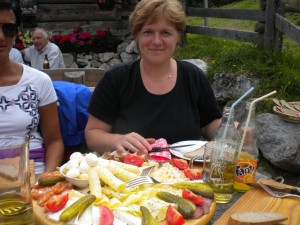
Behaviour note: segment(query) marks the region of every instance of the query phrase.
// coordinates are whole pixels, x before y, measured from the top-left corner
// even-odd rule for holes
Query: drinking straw
[[[239,99],[234,102],[230,108],[230,110],[227,122],[225,128],[222,138],[221,145],[221,147],[224,143],[225,138],[228,130],[229,122],[233,113],[232,113],[235,106],[239,103],[248,95],[254,90],[254,87],[251,87],[248,91],[243,94]]]
[[[256,102],[260,101],[267,97],[276,93],[276,91],[272,91],[274,92],[271,92],[267,94],[252,101],[250,104],[249,110],[246,121],[243,134],[240,144],[238,151],[238,155],[240,154],[244,141],[247,131],[251,115],[252,109],[252,108]]]
[[[241,99],[243,99],[248,95],[254,90],[254,87],[251,87],[248,91],[243,94],[239,99],[234,102],[230,108],[228,119],[225,127],[224,132],[222,136],[221,142],[221,146],[225,145],[224,144],[225,138],[228,130],[229,124],[229,122],[233,113],[232,113],[235,106],[243,100]],[[216,158],[216,164],[218,163],[219,159],[221,159],[223,156],[223,151],[218,151],[218,154]]]

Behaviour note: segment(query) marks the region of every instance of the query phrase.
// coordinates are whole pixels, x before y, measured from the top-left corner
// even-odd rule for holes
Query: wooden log
[[[265,24],[264,41],[264,45],[265,49],[269,50],[273,50],[274,48],[274,38],[275,20],[275,5],[274,0],[267,0],[266,5],[266,15]]]
[[[187,26],[186,32],[188,33],[199,34],[205,36],[217,37],[222,38],[233,40],[248,42],[255,43],[253,44],[261,45],[263,44],[263,40],[262,35],[256,32],[244,31],[215,28],[210,28],[198,26]]]
[[[237,19],[243,20],[260,21],[264,21],[265,19],[265,14],[263,11],[257,10],[253,10],[241,9],[243,10],[235,9],[212,9],[198,8],[188,7],[186,12],[188,17],[189,16],[196,16],[220,18]]]
[[[85,71],[80,71],[81,70],[77,71],[69,72],[64,72],[63,79],[64,81],[71,82],[79,84],[85,84]]]
[[[87,4],[91,3],[93,4],[97,1],[93,0],[38,0],[38,4],[71,4],[76,3]]]
[[[297,26],[291,23],[286,19],[278,14],[276,14],[275,23],[276,28],[287,35],[290,38],[299,44],[300,44],[300,28]]]
[[[115,8],[109,11],[100,10],[97,4],[38,4],[37,22],[45,22],[49,21],[53,22],[57,21],[100,21],[115,20],[116,16],[116,10]]]

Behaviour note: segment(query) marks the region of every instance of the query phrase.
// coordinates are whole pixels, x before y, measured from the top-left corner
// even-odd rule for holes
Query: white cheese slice
[[[114,210],[113,214],[114,212],[115,220],[116,218],[124,222],[125,224],[130,225],[141,225],[142,221],[141,218],[137,217],[125,212],[123,212],[119,210]]]
[[[92,215],[93,225],[99,225],[100,219],[100,212],[99,207],[95,206],[92,206]]]
[[[123,222],[117,218],[115,217],[114,216],[114,221],[113,225],[127,225],[127,223]]]
[[[81,217],[77,219],[77,216],[73,218],[64,224],[71,225],[93,225],[92,219],[92,215],[91,215],[92,213],[91,206],[87,208],[81,216]]]
[[[47,214],[47,219],[48,219],[53,222],[57,223],[60,222],[59,217],[63,211],[77,200],[79,199],[77,198],[72,198],[67,201],[69,202],[67,202],[65,207],[59,211],[55,213],[51,213],[51,212]]]

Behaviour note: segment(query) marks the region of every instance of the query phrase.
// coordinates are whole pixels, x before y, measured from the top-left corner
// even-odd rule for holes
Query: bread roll
[[[272,212],[239,212],[241,213],[236,213],[232,214],[229,220],[228,224],[233,225],[273,225],[283,221],[287,219],[288,218],[284,215],[280,213]]]

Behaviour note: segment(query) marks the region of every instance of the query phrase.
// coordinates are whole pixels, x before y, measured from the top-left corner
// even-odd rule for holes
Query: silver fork
[[[139,186],[145,184],[164,184],[169,185],[174,183],[160,182],[158,181],[152,177],[148,176],[140,176],[138,177],[133,179],[127,182],[126,185],[129,188],[131,188]]]
[[[287,193],[283,193],[271,190],[269,187],[260,182],[259,184],[260,184],[263,189],[271,195],[278,198],[291,197],[296,197],[300,198],[300,196],[298,195],[291,194]]]
[[[144,168],[139,176],[148,176],[153,168],[156,166],[154,165]]]

